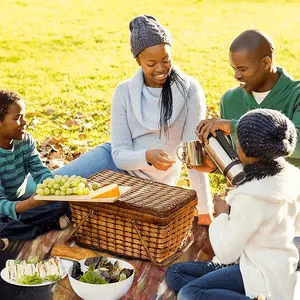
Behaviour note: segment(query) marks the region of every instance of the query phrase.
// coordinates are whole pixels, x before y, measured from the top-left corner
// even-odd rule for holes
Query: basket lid
[[[110,204],[148,214],[159,217],[167,217],[169,216],[197,198],[196,191],[168,185],[156,182],[151,180],[143,179],[120,173],[108,170],[104,170],[89,177],[88,182],[96,182],[103,186],[109,184],[115,183],[121,186],[131,186],[130,190],[117,199],[114,203]]]

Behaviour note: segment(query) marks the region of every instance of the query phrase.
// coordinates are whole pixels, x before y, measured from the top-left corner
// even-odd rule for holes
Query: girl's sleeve
[[[28,163],[28,170],[36,184],[43,182],[43,180],[49,177],[53,177],[52,173],[51,172],[43,163],[40,158],[40,156],[36,148],[35,142],[33,138],[34,137],[28,136],[29,137],[28,142],[28,150],[29,154],[28,159],[27,165]]]
[[[199,140],[195,132],[196,128],[200,121],[206,118],[206,103],[205,96],[203,90],[201,86],[197,81],[193,81],[187,102],[187,116],[183,131],[183,135],[182,138],[183,142],[194,140]],[[187,169],[188,176],[192,187],[197,192],[198,202],[197,209],[199,214],[212,214],[212,199],[210,191],[209,181],[208,174],[191,169]]]
[[[112,155],[114,161],[116,165],[119,169],[126,170],[139,170],[151,167],[147,164],[146,157],[145,157],[147,149],[136,151],[133,150],[131,130],[130,130],[127,117],[127,112],[125,103],[123,103],[117,87],[113,97],[112,107],[111,114],[111,133]]]
[[[248,241],[258,229],[260,225],[264,220],[264,211],[263,202],[255,199],[247,195],[240,195],[235,195],[234,203],[232,203],[230,215],[223,213],[213,220],[210,226],[209,231],[210,242],[211,242],[215,254],[223,264],[230,264],[236,262],[240,257],[244,248]]]
[[[296,217],[295,224],[295,234],[298,238],[300,235],[300,196],[298,197],[297,206],[297,211],[298,213]]]

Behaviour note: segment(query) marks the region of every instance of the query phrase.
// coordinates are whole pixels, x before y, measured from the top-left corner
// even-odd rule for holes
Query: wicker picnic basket
[[[115,183],[121,186],[131,186],[131,189],[124,194],[113,203],[71,202],[73,221],[78,228],[76,232],[77,240],[80,244],[96,249],[109,251],[118,255],[151,260],[154,264],[165,265],[180,256],[193,242],[192,229],[195,207],[197,203],[197,196],[195,191],[171,186],[106,170],[90,177],[88,182],[96,182],[104,185]]]

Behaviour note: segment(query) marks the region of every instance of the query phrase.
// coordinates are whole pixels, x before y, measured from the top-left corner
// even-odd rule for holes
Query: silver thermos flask
[[[240,161],[236,153],[233,149],[229,142],[227,137],[219,130],[216,131],[216,138],[210,134],[208,137],[209,143],[204,145],[204,149],[217,166],[224,176],[230,181],[232,185],[237,185],[241,183],[245,180],[245,174],[243,170],[243,166]]]

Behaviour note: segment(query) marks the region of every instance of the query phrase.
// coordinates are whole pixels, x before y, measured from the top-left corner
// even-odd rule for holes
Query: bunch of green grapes
[[[46,178],[42,183],[37,185],[37,194],[43,196],[53,195],[57,196],[80,195],[88,195],[90,191],[87,179],[79,176],[74,175],[70,177],[66,175],[63,176],[59,175],[55,175],[54,178]]]

